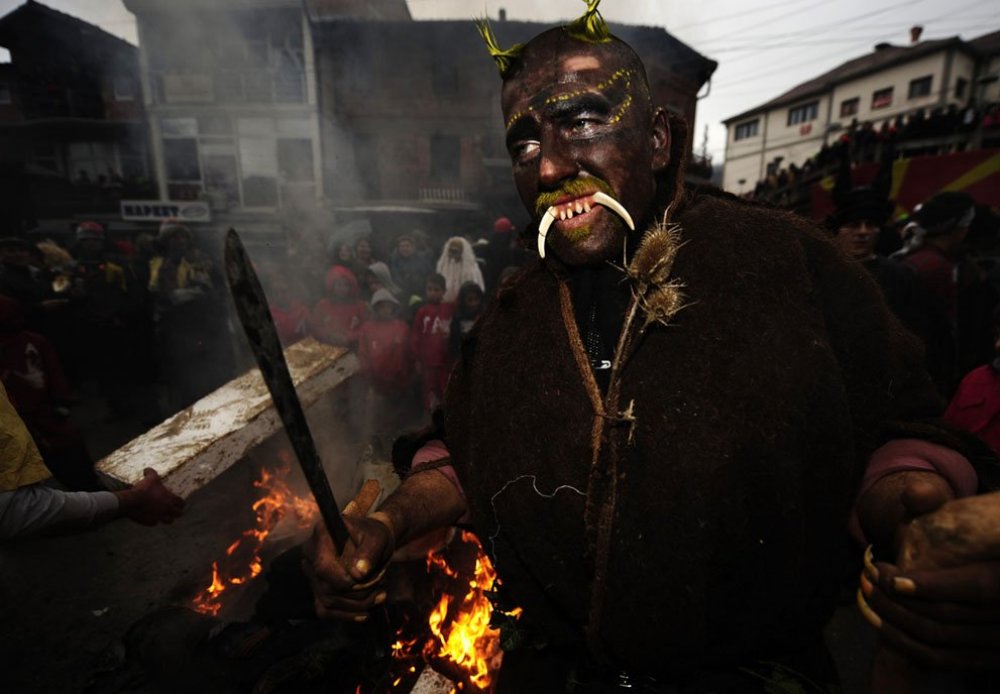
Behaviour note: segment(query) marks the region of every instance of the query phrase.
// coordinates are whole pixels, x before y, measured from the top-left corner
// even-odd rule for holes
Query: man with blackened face
[[[404,484],[368,519],[346,519],[357,546],[346,562],[320,530],[308,551],[317,612],[323,617],[365,620],[368,610],[394,597],[377,579],[398,546],[455,522],[472,523],[500,574],[495,610],[505,651],[496,691],[505,692],[745,692],[832,686],[837,682],[821,631],[835,608],[847,555],[848,519],[876,552],[860,601],[896,647],[920,653],[889,584],[901,571],[893,562],[912,549],[898,528],[917,514],[932,521],[951,498],[976,492],[977,476],[966,452],[945,447],[937,425],[914,421],[937,414],[942,404],[922,369],[917,344],[891,317],[873,284],[806,220],[716,192],[684,193],[681,182],[686,126],[651,102],[642,63],[627,45],[611,36],[592,0],[581,19],[504,51],[485,22],[478,27],[503,77],[502,110],[516,187],[536,223],[525,239],[540,258],[505,284],[465,338],[445,396],[444,424],[417,454]],[[949,665],[974,665],[992,628],[970,634],[931,612],[920,619],[957,636],[948,651]],[[918,596],[924,586],[910,574],[902,585]]]
[[[670,133],[664,111],[652,108],[644,70],[630,48],[621,43],[589,44],[572,38],[559,28],[536,38],[523,53],[515,70],[503,83],[502,104],[506,127],[506,142],[512,160],[515,184],[526,207],[551,224],[541,232],[558,257],[569,266],[596,265],[621,254],[628,232],[651,221],[658,177],[669,163]],[[596,193],[611,198],[602,203],[593,200]],[[538,241],[539,253],[544,255],[544,241]]]

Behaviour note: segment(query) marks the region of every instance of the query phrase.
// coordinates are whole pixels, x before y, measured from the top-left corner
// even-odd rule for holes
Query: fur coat
[[[494,300],[463,347],[462,359],[452,376],[446,402],[449,447],[484,548],[492,553],[508,600],[525,609],[520,624],[538,642],[569,649],[635,672],[660,673],[766,658],[816,638],[835,608],[847,545],[845,529],[856,488],[868,457],[901,422],[940,414],[941,403],[921,365],[921,348],[889,313],[875,284],[860,264],[848,262],[807,220],[716,193],[685,198],[672,215],[681,241],[663,284],[683,285],[681,308],[663,323],[654,320],[643,333],[645,303],[640,304],[620,367],[605,394],[596,386],[577,327],[567,283],[549,260],[528,268]]]

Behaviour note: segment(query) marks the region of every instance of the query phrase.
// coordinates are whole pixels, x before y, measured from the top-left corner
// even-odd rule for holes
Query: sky
[[[1000,0],[701,0],[604,0],[600,9],[608,21],[662,27],[698,51],[720,63],[709,88],[704,89],[695,126],[695,150],[700,151],[708,125],[708,150],[715,163],[722,163],[726,133],[721,121],[749,109],[846,61],[871,51],[877,42],[909,43],[909,27],[918,23],[924,27],[923,40],[957,36],[969,39],[1000,29]],[[499,8],[506,8],[508,20],[555,22],[579,17],[585,5],[579,0],[407,0],[414,19],[471,19],[485,14],[496,19]],[[136,44],[135,20],[119,0],[41,0],[44,4],[98,25],[108,31]],[[21,4],[23,0],[0,0],[0,14],[5,14]]]

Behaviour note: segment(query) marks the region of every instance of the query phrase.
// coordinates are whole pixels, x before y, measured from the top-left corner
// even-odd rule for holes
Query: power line
[[[821,44],[850,43],[865,39],[869,42],[877,42],[887,38],[886,33],[882,33],[863,36],[855,35],[848,37],[838,38],[791,40],[783,42],[769,42],[765,45],[754,44],[712,50],[712,54],[743,52],[768,51],[780,48],[806,46],[811,46]],[[981,24],[966,26],[950,30],[960,34],[981,28]],[[968,18],[962,21],[974,22],[980,19],[991,19],[992,17]]]
[[[881,14],[904,5],[916,4],[925,0],[910,0],[902,3],[861,15],[845,19],[838,22],[810,26],[790,31],[773,34],[741,37],[743,42],[761,42],[792,38],[810,38],[827,34],[833,28],[844,26],[869,17]],[[938,21],[959,22],[965,22],[972,18],[954,16],[959,12],[983,2],[990,2],[994,0],[973,0],[973,2],[938,16],[925,19],[919,23],[925,24]],[[711,48],[705,50],[704,45],[714,43],[722,39],[717,37],[698,44],[698,49],[711,52]],[[995,13],[986,16],[987,19],[996,17]],[[891,28],[899,25],[877,25]],[[865,29],[876,28],[873,26],[866,26]]]
[[[757,7],[738,12],[699,21],[676,27],[669,27],[667,31],[681,31],[691,27],[704,25],[716,21],[726,21],[750,14],[758,13],[800,2],[803,0],[787,0],[784,2],[780,2],[761,7]]]
[[[733,83],[738,81],[741,82],[753,81],[786,71],[785,65],[788,60],[780,60],[772,63],[767,63],[762,67],[767,67],[774,65],[783,64],[782,68],[776,71],[754,72],[748,72],[739,74],[721,82],[722,85]],[[828,53],[811,60],[803,62],[798,60],[795,66],[807,65],[822,61],[833,57],[837,53]],[[974,1],[952,11],[947,16],[955,12],[961,11],[973,5],[979,4],[982,0],[974,0]],[[867,47],[870,41],[866,38],[862,43],[856,44],[857,48]],[[843,49],[843,53],[847,53],[854,50],[855,46],[851,46]],[[719,86],[720,82],[714,82],[715,86]]]
[[[825,30],[853,23],[863,19],[885,13],[904,6],[919,4],[926,0],[904,0],[904,1],[891,6],[845,19],[840,21],[807,27],[793,31],[770,35],[766,38],[783,38],[813,34],[818,30]],[[772,24],[774,19],[761,24],[745,27],[739,31],[709,39],[705,43],[711,44],[732,36],[741,35],[748,29],[767,24]],[[756,40],[760,37],[752,37]]]
[[[771,70],[762,72],[758,71],[748,72],[736,75],[720,82],[713,82],[713,86],[717,88],[724,85],[738,82],[743,83],[750,81],[754,81],[774,75],[788,72],[787,59],[784,65],[776,70]],[[846,48],[823,54],[810,60],[802,61],[796,61],[795,67],[812,64],[833,59],[837,56],[842,56],[843,53],[859,48],[866,47],[870,44],[867,39],[862,42],[854,44]]]
[[[708,39],[707,42],[710,43],[717,41],[722,40],[741,34],[747,30],[771,24],[775,21],[773,18],[760,23],[741,28],[741,29],[712,39]],[[789,12],[782,17],[785,18],[806,10],[812,9],[819,6],[830,4],[825,0],[820,0],[820,2],[815,3],[799,8],[797,11]],[[911,2],[915,1],[919,2],[924,0],[907,0]]]

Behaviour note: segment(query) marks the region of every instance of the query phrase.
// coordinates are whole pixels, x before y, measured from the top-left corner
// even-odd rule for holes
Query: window
[[[355,163],[362,194],[366,198],[377,198],[381,192],[378,151],[378,144],[374,135],[366,133],[357,133],[354,138],[353,144]]]
[[[193,137],[197,135],[198,131],[197,120],[193,118],[162,118],[160,122],[161,134],[165,137]]]
[[[840,117],[843,118],[855,116],[858,113],[860,100],[858,96],[854,98],[848,99],[841,102],[840,109]]]
[[[233,207],[239,205],[239,180],[235,154],[204,154],[204,177],[206,190],[217,207]]]
[[[114,97],[116,101],[132,101],[135,97],[135,86],[134,82],[130,77],[124,76],[114,77],[113,84]]]
[[[924,97],[931,94],[932,82],[932,76],[926,76],[917,79],[911,80],[909,84],[908,99],[914,99]]]
[[[886,108],[892,105],[893,99],[893,87],[890,87],[878,90],[873,93],[871,107],[873,110],[877,109]]]
[[[965,97],[965,92],[968,82],[965,78],[960,77],[956,79],[954,92],[956,98],[961,99]]]
[[[8,104],[12,103],[11,92],[9,86],[5,83],[0,83],[0,104]]]
[[[245,136],[247,121],[253,121],[258,119],[239,119],[240,136],[238,146],[242,176],[242,185],[245,207],[278,207],[278,191],[277,180],[278,172],[277,149],[275,140],[270,137]]]
[[[277,139],[277,152],[279,173],[284,180],[290,182],[308,182],[314,180],[312,140],[308,139]]]
[[[459,137],[443,135],[434,135],[431,139],[431,177],[437,181],[458,182],[460,168],[460,142]]]
[[[144,139],[137,137],[119,141],[117,145],[118,160],[122,177],[128,180],[144,177],[148,175],[147,167],[146,148]]]
[[[215,136],[228,137],[232,135],[232,124],[229,118],[225,116],[213,115],[208,116],[199,116],[197,119],[197,132],[203,136]]]
[[[70,142],[67,146],[68,172],[72,180],[97,183],[117,175],[114,165],[114,151],[109,143],[95,142]]]
[[[754,120],[743,123],[737,125],[735,129],[734,139],[738,141],[739,140],[746,139],[758,135],[759,119],[754,119]]]
[[[187,138],[179,138],[175,139],[163,139],[163,145],[164,159],[167,177],[169,181],[200,181],[201,177],[196,140]]]
[[[790,126],[811,121],[816,119],[818,115],[818,101],[814,101],[809,103],[789,109],[787,124]]]
[[[10,64],[12,61],[12,56],[10,52],[7,48],[0,46],[0,64]]]

